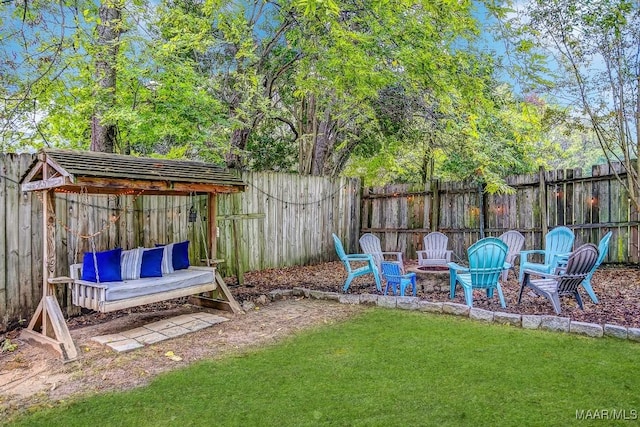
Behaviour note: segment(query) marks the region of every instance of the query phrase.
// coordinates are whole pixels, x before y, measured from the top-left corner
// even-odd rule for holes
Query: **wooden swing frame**
[[[56,351],[67,361],[77,359],[78,353],[55,295],[55,287],[60,284],[74,284],[74,279],[67,277],[56,277],[56,227],[55,192],[64,192],[121,195],[136,191],[149,195],[207,195],[209,225],[207,229],[210,259],[207,264],[219,262],[216,258],[216,220],[217,194],[244,191],[245,185],[242,180],[216,166],[199,162],[153,159],[105,153],[44,149],[38,153],[37,158],[22,179],[22,192],[36,191],[40,193],[43,206],[43,265],[42,298],[27,328],[22,331],[23,338]],[[241,313],[242,309],[233,297],[217,269],[214,273],[215,281],[210,297],[199,297],[193,301],[200,305]],[[162,298],[154,297],[156,301],[174,298],[175,293],[168,292]]]

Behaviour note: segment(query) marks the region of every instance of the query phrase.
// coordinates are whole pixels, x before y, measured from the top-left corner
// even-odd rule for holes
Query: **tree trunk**
[[[116,64],[119,47],[119,40],[122,29],[121,20],[122,2],[118,0],[104,0],[99,9],[100,22],[97,26],[98,38],[97,42],[98,50],[96,57],[96,79],[98,83],[97,104],[91,122],[91,140],[90,151],[113,152],[116,145],[117,128],[115,123],[105,123],[103,119],[104,112],[111,108],[115,105],[116,93]]]
[[[244,169],[244,159],[242,152],[245,150],[248,138],[251,132],[251,128],[243,128],[234,130],[231,137],[231,145],[230,150],[227,154],[225,159],[226,167],[234,169]]]

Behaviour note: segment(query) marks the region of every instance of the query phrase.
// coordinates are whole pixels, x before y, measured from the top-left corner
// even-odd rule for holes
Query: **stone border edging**
[[[456,315],[480,321],[514,326],[526,329],[538,329],[559,332],[564,332],[598,338],[604,336],[640,342],[640,328],[630,328],[609,324],[601,324],[573,321],[569,318],[550,315],[524,315],[502,312],[494,312],[457,303],[447,302],[432,302],[409,296],[395,296],[371,294],[346,294],[311,290],[304,288],[296,288],[292,289],[270,291],[269,296],[272,302],[289,296],[336,301],[343,304],[364,305],[373,305],[386,308],[396,308],[408,310]]]

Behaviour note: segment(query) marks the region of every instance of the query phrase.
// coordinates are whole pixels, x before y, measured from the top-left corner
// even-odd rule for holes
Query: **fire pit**
[[[450,276],[448,267],[436,266],[423,266],[413,265],[406,268],[406,272],[412,272],[416,274],[416,281],[418,290],[421,290],[426,293],[442,291],[448,291],[450,286],[449,281]]]

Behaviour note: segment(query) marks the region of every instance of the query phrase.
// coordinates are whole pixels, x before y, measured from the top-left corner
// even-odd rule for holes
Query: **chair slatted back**
[[[594,244],[588,243],[581,246],[575,251],[571,255],[568,260],[565,272],[558,277],[558,295],[573,294],[596,263],[599,255],[597,247]]]
[[[345,262],[346,257],[346,253],[339,237],[334,234],[332,234],[334,242],[335,249],[338,256],[340,260],[344,262],[348,265],[348,262]]]
[[[545,237],[545,264],[553,263],[555,255],[570,253],[573,247],[575,236],[572,230],[567,227],[561,226],[555,228],[547,233]]]
[[[440,232],[432,232],[424,236],[423,241],[423,250],[428,252],[428,258],[433,258],[437,259],[446,257],[447,248],[448,244],[448,237],[444,234]]]
[[[370,233],[367,233],[362,235],[359,241],[363,253],[370,254],[373,256],[375,263],[379,270],[382,262],[384,259],[382,252],[380,240],[378,237]]]
[[[385,261],[381,263],[382,273],[388,280],[392,280],[399,281],[402,275],[400,264],[396,262]]]
[[[511,230],[502,234],[499,238],[502,241],[507,245],[508,250],[506,258],[506,262],[513,264],[513,260],[518,256],[524,245],[525,241],[525,237],[519,232],[515,230]]]
[[[469,271],[471,278],[473,288],[484,288],[495,285],[499,278],[503,270],[508,249],[506,244],[498,238],[492,237],[488,237],[480,240],[471,246],[468,250]]]
[[[601,264],[606,256],[608,252],[610,239],[611,239],[612,233],[610,230],[600,241],[598,245],[598,249],[599,255],[594,266],[589,272],[587,276],[590,280],[596,270]]]

